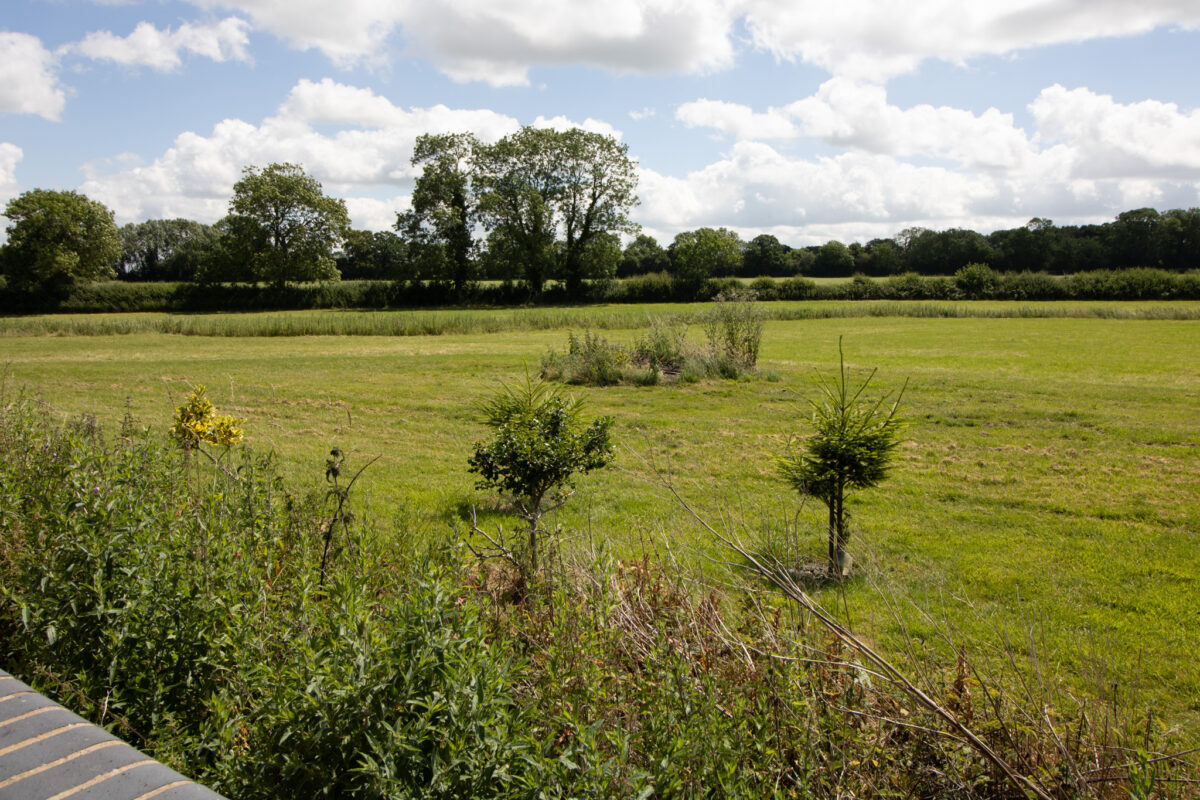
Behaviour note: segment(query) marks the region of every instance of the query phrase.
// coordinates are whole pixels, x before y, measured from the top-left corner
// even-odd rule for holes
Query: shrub
[[[572,332],[568,336],[568,350],[564,355],[553,351],[543,357],[541,374],[543,378],[574,384],[601,386],[615,385],[621,382],[630,363],[630,356],[621,348],[610,344],[600,335],[586,331],[581,339]]]
[[[482,489],[497,489],[513,497],[517,514],[526,524],[527,542],[511,546],[501,541],[492,541],[498,555],[510,561],[526,577],[537,571],[539,562],[539,541],[548,535],[540,527],[541,516],[563,505],[571,494],[575,476],[606,466],[612,461],[613,449],[609,437],[612,419],[604,416],[585,424],[581,419],[582,401],[567,399],[543,381],[534,382],[527,376],[524,387],[507,386],[480,407],[483,421],[495,432],[490,442],[476,442],[468,462],[470,471],[481,476],[475,487]]]
[[[739,288],[724,291],[717,296],[714,305],[705,322],[705,329],[714,372],[724,377],[737,377],[756,368],[763,327],[763,312],[755,303],[755,294],[751,292]]]
[[[964,298],[973,300],[990,298],[994,296],[999,284],[999,274],[986,264],[978,263],[970,263],[960,268],[955,274],[954,279],[955,285],[960,293]]]

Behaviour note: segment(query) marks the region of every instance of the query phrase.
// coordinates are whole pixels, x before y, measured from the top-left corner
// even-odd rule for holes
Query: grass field
[[[880,389],[909,384],[903,407],[910,424],[897,469],[883,487],[853,499],[854,553],[863,568],[843,600],[856,627],[894,644],[901,626],[934,648],[943,622],[968,640],[995,641],[998,628],[1043,668],[1046,681],[1140,709],[1153,702],[1159,714],[1195,733],[1200,727],[1200,494],[1200,304],[1060,304],[1035,315],[1038,304],[943,304],[966,312],[901,316],[867,313],[864,305],[834,304],[805,318],[789,304],[772,304],[757,378],[750,381],[576,390],[591,411],[616,417],[617,467],[588,477],[559,521],[565,529],[631,557],[646,547],[684,557],[711,552],[695,524],[648,479],[647,460],[671,474],[687,497],[714,516],[718,509],[755,529],[784,524],[801,505],[773,476],[770,460],[792,432],[802,433],[813,370],[835,365],[839,336],[853,368],[877,368]],[[564,346],[568,326],[601,328],[614,341],[630,341],[650,314],[679,311],[671,306],[615,309],[443,312],[453,321],[424,336],[386,313],[308,312],[294,314],[0,319],[7,393],[26,386],[65,414],[89,412],[112,424],[128,410],[144,423],[165,431],[174,408],[193,383],[205,383],[219,410],[242,417],[253,444],[277,450],[294,480],[318,487],[329,447],[342,447],[351,466],[382,456],[359,482],[377,518],[401,517],[430,536],[461,526],[461,513],[473,503],[490,508],[490,496],[474,490],[465,463],[472,441],[485,435],[471,404],[538,367],[543,352]],[[820,513],[810,504],[800,514],[801,548],[813,558],[821,554]],[[408,335],[294,335],[324,325],[329,333],[403,332]],[[179,336],[158,319],[207,335]],[[968,653],[986,661],[982,645],[968,644]]]

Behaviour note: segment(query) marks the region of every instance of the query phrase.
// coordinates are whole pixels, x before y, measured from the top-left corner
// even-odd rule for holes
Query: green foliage
[[[690,296],[697,293],[706,280],[711,277],[735,275],[740,268],[742,261],[742,242],[736,233],[725,228],[702,228],[692,231],[686,231],[676,235],[670,249],[673,277],[684,294]]]
[[[705,323],[705,329],[714,371],[724,377],[737,377],[755,370],[761,342],[764,313],[756,302],[756,295],[751,291],[736,289],[718,295]]]
[[[615,453],[609,437],[611,417],[600,417],[586,424],[580,417],[584,402],[565,397],[547,383],[527,377],[524,386],[504,386],[501,391],[479,407],[483,420],[495,433],[490,442],[476,442],[468,462],[470,471],[481,476],[476,488],[499,490],[512,496],[519,514],[529,525],[528,553],[520,560],[527,571],[536,571],[538,563],[539,520],[550,507],[559,507],[570,494],[576,476],[609,465]]]
[[[581,339],[572,332],[568,337],[568,348],[564,355],[552,351],[543,360],[541,376],[550,380],[560,380],[567,383],[600,386],[614,385],[620,382],[631,361],[629,354],[622,348],[609,343],[599,335],[586,330]]]
[[[995,295],[1000,279],[999,274],[985,263],[969,263],[958,270],[954,276],[955,285],[964,298],[975,300],[989,298]]]
[[[252,255],[252,264],[255,278],[281,287],[287,282],[337,279],[338,275],[332,255],[334,248],[341,244],[349,230],[349,220],[344,201],[324,195],[321,184],[298,165],[287,163],[273,163],[261,169],[253,166],[245,168],[242,179],[235,184],[229,211],[246,224],[233,225],[228,234],[240,240]]]
[[[472,230],[477,218],[474,193],[472,160],[481,143],[470,133],[424,134],[416,139],[411,165],[422,169],[414,187],[411,212],[397,215],[396,229],[402,233],[411,246],[419,249],[423,277],[448,283],[456,294],[462,294],[476,274],[475,258],[477,247]]]
[[[628,157],[628,147],[605,135],[574,129],[562,132],[544,128],[525,127],[493,144],[474,147],[474,189],[480,221],[489,232],[489,250],[499,250],[505,259],[520,266],[528,290],[538,295],[550,275],[558,275],[565,283],[568,296],[578,296],[598,259],[588,257],[598,238],[608,234],[635,232],[637,228],[627,214],[638,201],[635,193],[637,182],[635,163]],[[559,230],[565,234],[560,247],[555,248]]]
[[[897,414],[904,387],[888,406],[889,394],[872,401],[864,396],[875,373],[874,369],[857,387],[851,386],[839,339],[839,370],[834,380],[818,375],[819,400],[812,401],[812,433],[777,462],[777,469],[782,478],[801,494],[815,497],[827,506],[828,514],[828,553],[830,574],[842,575],[845,569],[845,549],[850,536],[846,522],[845,499],[848,492],[876,486],[885,478],[898,445],[903,424]]]
[[[88,282],[112,277],[122,250],[119,234],[111,212],[102,204],[76,192],[35,189],[23,193],[7,203],[4,214],[10,221],[7,232],[7,242],[0,251],[0,273],[6,280],[8,289],[23,294],[61,295],[75,282]]]
[[[119,268],[123,279],[140,281],[194,281],[200,265],[216,243],[219,232],[211,226],[181,218],[177,219],[157,219],[123,225],[119,231],[123,248]]]
[[[474,603],[464,601],[457,580],[438,559],[398,563],[391,548],[353,534],[340,545],[350,557],[321,584],[317,568],[322,542],[310,528],[316,501],[286,492],[272,458],[235,450],[237,481],[215,471],[193,471],[166,441],[127,421],[121,437],[110,442],[87,417],[60,427],[28,399],[19,398],[0,407],[0,658],[8,669],[37,677],[40,688],[186,773],[230,797],[298,796],[346,798],[512,796],[532,773],[527,711],[517,704],[512,673],[522,666],[489,640],[489,627]]]

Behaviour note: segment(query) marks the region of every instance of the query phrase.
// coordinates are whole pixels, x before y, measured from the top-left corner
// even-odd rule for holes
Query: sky
[[[524,126],[581,127],[619,137],[640,167],[635,221],[664,245],[682,230],[725,225],[748,239],[766,232],[793,246],[887,238],[910,226],[996,231],[1042,217],[1061,225],[1106,222],[1127,209],[1200,207],[1200,0],[836,0],[29,0],[4,0],[0,13],[0,203],[33,188],[78,190],[114,210],[118,224],[179,216],[212,223],[226,214],[232,187],[246,166],[297,162],[346,202],[355,228],[388,229],[408,203],[416,173],[409,163],[416,136],[468,130],[491,142]]]

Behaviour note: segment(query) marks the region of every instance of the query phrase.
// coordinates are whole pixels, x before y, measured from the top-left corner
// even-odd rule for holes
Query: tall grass
[[[657,317],[669,314],[686,324],[703,324],[711,304],[650,304],[630,306],[597,306],[495,310],[363,311],[307,311],[218,314],[171,314],[149,313],[92,315],[54,315],[0,318],[0,336],[97,336],[154,333],[188,336],[225,337],[355,336],[407,336],[492,334],[514,331],[564,330],[583,328],[598,330],[625,330],[641,328]],[[819,319],[887,317],[908,318],[1072,318],[1200,320],[1200,302],[1180,301],[1111,302],[921,301],[776,301],[759,303],[764,319],[777,321]]]

